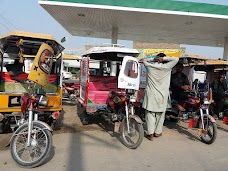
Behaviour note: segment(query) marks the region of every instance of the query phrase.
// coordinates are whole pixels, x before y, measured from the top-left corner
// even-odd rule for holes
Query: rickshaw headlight
[[[37,103],[41,106],[46,106],[48,102],[48,98],[45,96],[41,95],[39,99],[39,103]]]

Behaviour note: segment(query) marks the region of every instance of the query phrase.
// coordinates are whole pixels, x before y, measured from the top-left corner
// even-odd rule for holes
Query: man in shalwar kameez
[[[176,65],[179,60],[179,58],[175,57],[168,57],[163,53],[159,53],[156,58],[144,58],[143,62],[147,70],[147,86],[145,90],[144,100],[143,103],[142,107],[145,109],[146,113],[146,119],[148,135],[148,139],[152,141],[154,136],[158,137],[162,135],[162,130],[165,117],[165,112],[168,104],[169,90],[170,85],[171,73],[172,68]]]

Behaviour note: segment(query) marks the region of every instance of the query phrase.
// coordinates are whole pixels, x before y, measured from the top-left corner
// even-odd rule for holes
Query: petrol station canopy
[[[225,38],[228,37],[228,6],[205,3],[194,2],[190,2],[190,0],[109,0],[38,0],[40,5],[73,36],[93,37],[100,38],[113,38],[113,30],[118,31],[118,39],[125,40],[139,41],[144,42],[171,43],[197,45],[220,47],[224,47]]]

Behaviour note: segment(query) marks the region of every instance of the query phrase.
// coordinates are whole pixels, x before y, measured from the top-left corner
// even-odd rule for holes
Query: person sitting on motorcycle
[[[221,72],[219,74],[219,78],[215,79],[212,83],[212,86],[213,98],[216,104],[215,110],[214,113],[215,111],[215,116],[213,117],[217,118],[221,116],[219,116],[220,112],[222,112],[224,105],[224,94],[225,96],[224,92],[227,91],[227,85],[225,77],[225,73]]]
[[[186,99],[187,99],[187,95],[184,91],[191,90],[190,84],[187,76],[182,72],[184,67],[182,63],[178,62],[175,67],[176,71],[176,72],[171,75],[171,81],[170,85],[172,93],[172,98],[177,101],[177,107],[181,110],[183,110],[183,105]]]

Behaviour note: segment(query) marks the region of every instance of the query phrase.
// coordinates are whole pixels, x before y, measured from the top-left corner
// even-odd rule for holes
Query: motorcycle
[[[22,167],[26,167],[31,168],[41,165],[49,156],[50,152],[52,148],[52,131],[51,127],[47,124],[43,122],[38,120],[38,116],[40,112],[37,108],[41,106],[46,106],[47,102],[47,98],[43,89],[39,88],[33,93],[26,93],[22,95],[21,99],[22,103],[21,107],[22,115],[21,119],[17,120],[16,121],[17,126],[16,130],[12,136],[10,140],[10,147],[11,155],[15,162]]]
[[[69,100],[73,101],[77,99],[79,92],[78,93],[79,86],[78,84],[72,83],[63,82],[63,86],[66,91],[66,97],[70,99]]]
[[[173,103],[171,108],[166,110],[166,118],[168,118],[173,121],[188,121],[188,128],[195,128],[199,129],[197,134],[198,136],[202,141],[203,142],[207,144],[212,144],[215,140],[217,136],[217,127],[215,121],[215,119],[211,116],[213,113],[209,105],[213,102],[212,97],[212,93],[211,89],[208,88],[208,90],[201,91],[193,90],[188,92],[189,94],[186,101],[185,101],[183,106],[179,106],[177,103]]]
[[[115,91],[110,91],[109,96],[107,100],[107,108],[103,108],[105,109],[99,111],[98,115],[101,115],[105,120],[106,121],[113,125],[114,125],[114,132],[119,132],[119,134],[123,144],[127,147],[131,149],[134,149],[138,147],[142,142],[144,135],[143,123],[141,119],[136,115],[135,114],[134,104],[132,103],[136,102],[136,96],[134,95],[135,91],[130,89],[126,91],[126,94],[122,94],[114,92]],[[84,119],[86,119],[85,116]]]
[[[135,93],[139,88],[139,82],[140,84],[139,75],[140,67],[138,61],[135,57],[129,56],[125,56],[123,59],[120,71],[119,72],[118,78],[115,76],[108,77],[108,76],[98,76],[93,77],[88,75],[90,77],[85,80],[83,74],[87,74],[88,72],[82,73],[81,77],[82,77],[80,86],[86,85],[85,88],[80,87],[80,96],[79,101],[84,108],[84,112],[81,118],[82,120],[82,124],[87,125],[90,117],[95,116],[99,116],[103,117],[106,121],[114,126],[114,132],[119,136],[122,143],[127,147],[131,149],[135,149],[140,146],[144,137],[143,123],[139,116],[135,115],[134,104],[132,103],[136,102],[136,98]],[[90,66],[85,63],[88,63],[88,58],[83,58],[81,66]],[[107,82],[111,82],[113,88],[109,87],[109,83]],[[96,88],[103,88],[103,90],[96,90]],[[103,91],[105,87],[108,91]],[[84,84],[83,81],[88,81]],[[83,71],[86,71],[84,67]],[[113,50],[110,52],[113,53]],[[103,84],[104,82],[105,79],[105,84]],[[117,90],[116,85],[118,88]]]
[[[38,51],[29,74],[27,78],[28,88],[28,92],[22,94],[21,101],[21,109],[22,115],[20,119],[15,121],[18,126],[16,129],[9,142],[11,154],[12,157],[19,166],[24,167],[32,168],[40,165],[44,163],[49,156],[52,148],[52,128],[47,124],[43,122],[38,120],[38,116],[41,112],[40,109],[48,104],[48,99],[46,93],[42,87],[48,84],[50,73],[52,66],[54,50],[48,44],[42,43]],[[37,83],[39,85],[36,87]]]

